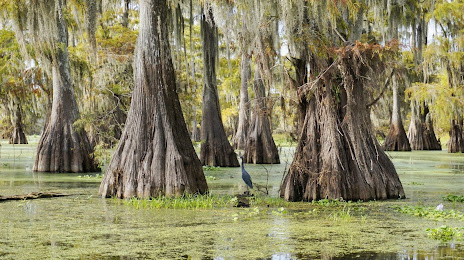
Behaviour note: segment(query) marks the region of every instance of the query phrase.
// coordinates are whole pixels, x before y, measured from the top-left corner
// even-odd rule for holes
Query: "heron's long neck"
[[[241,160],[241,168],[244,169],[243,157]]]

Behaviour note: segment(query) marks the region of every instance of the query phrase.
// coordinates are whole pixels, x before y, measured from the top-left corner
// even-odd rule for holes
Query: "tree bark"
[[[448,147],[448,153],[457,153],[459,152],[464,153],[464,134],[463,129],[464,131],[463,125],[463,121],[461,117],[460,119],[456,120],[451,120],[451,124],[450,133],[449,131],[450,138],[447,145]]]
[[[216,79],[216,62],[218,46],[217,28],[214,22],[211,8],[207,7],[209,19],[207,20],[206,14],[202,13],[201,26],[201,34],[203,46],[203,58],[204,64],[203,69],[204,75],[203,106],[203,110],[201,126],[201,141],[202,139],[200,158],[202,165],[219,166],[224,167],[238,167],[240,166],[236,155],[226,136],[221,116]]]
[[[373,63],[379,62],[374,53],[368,49],[361,51],[350,46],[340,50],[339,59],[335,65],[327,66],[330,62],[319,63],[320,71],[325,71],[311,88],[301,91],[300,95],[309,97],[305,120],[302,128],[302,132],[293,161],[288,173],[284,178],[279,194],[288,201],[308,201],[326,198],[330,199],[363,200],[405,198],[404,191],[393,164],[378,143],[372,132],[366,95],[369,83],[367,75],[370,68],[358,60],[368,60]]]
[[[270,126],[269,111],[266,106],[266,98],[265,87],[259,72],[258,65],[256,67],[253,85],[256,99],[253,116],[248,134],[248,138],[244,154],[244,161],[248,163],[263,164],[279,164],[280,160],[277,148],[273,139]]]
[[[388,151],[411,151],[410,144],[403,126],[401,115],[399,95],[399,88],[397,79],[397,75],[393,74],[392,84],[393,94],[393,106],[391,122],[390,129],[386,137],[384,145],[384,149]]]
[[[163,195],[170,196],[178,196],[188,193],[206,193],[208,189],[201,165],[195,152],[187,130],[176,90],[176,81],[170,51],[166,16],[167,10],[166,0],[140,0],[140,26],[135,54],[134,87],[130,109],[122,136],[103,178],[100,188],[100,196],[105,197],[112,197],[124,198],[139,197],[144,198]]]
[[[58,30],[57,40],[58,46],[55,50],[54,61],[52,66],[53,90],[53,98],[52,109],[49,121],[46,125],[39,141],[36,158],[33,170],[41,172],[86,172],[99,170],[92,155],[93,151],[93,147],[91,146],[86,133],[84,129],[75,129],[73,124],[79,117],[79,112],[73,89],[70,71],[67,47],[67,34],[65,20],[63,12],[63,4],[62,0],[57,0],[55,10],[55,19]]]
[[[12,121],[13,127],[13,131],[9,139],[9,143],[12,144],[28,144],[28,142],[25,134],[23,128],[22,115],[22,111],[20,102],[19,98],[15,97],[11,99],[14,101],[12,105],[13,109],[13,116]]]
[[[241,85],[240,92],[239,115],[239,120],[238,124],[237,131],[232,141],[233,147],[237,149],[245,149],[246,147],[247,137],[249,125],[250,112],[249,109],[249,103],[248,86],[251,76],[250,59],[247,53],[242,53],[241,66]]]
[[[439,141],[438,141],[434,132],[432,120],[428,110],[428,108],[425,104],[423,109],[421,110],[417,102],[413,100],[411,103],[411,120],[410,125],[408,131],[408,139],[410,140],[411,150],[442,150],[441,145]]]

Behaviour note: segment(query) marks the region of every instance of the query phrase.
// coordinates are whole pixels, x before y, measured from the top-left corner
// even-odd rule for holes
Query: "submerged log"
[[[59,193],[51,192],[32,192],[30,193],[21,195],[5,196],[1,196],[0,194],[0,202],[8,201],[13,200],[19,200],[34,199],[47,198],[58,197],[71,196],[68,194]]]

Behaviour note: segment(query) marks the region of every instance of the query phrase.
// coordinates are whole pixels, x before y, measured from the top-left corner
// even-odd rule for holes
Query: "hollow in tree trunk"
[[[464,131],[463,125],[463,121],[461,117],[460,119],[456,120],[451,120],[451,124],[450,133],[449,131],[450,138],[447,145],[448,147],[448,152],[451,153],[457,153],[459,152],[464,153],[464,134],[463,129]]]
[[[301,95],[309,97],[304,124],[293,162],[282,183],[280,195],[287,200],[294,201],[307,201],[324,199],[366,200],[396,198],[405,198],[404,191],[393,164],[378,143],[372,132],[367,99],[369,81],[367,75],[371,68],[361,61],[368,61],[374,65],[381,64],[378,56],[372,49],[358,43],[354,46],[345,47],[338,52],[339,56],[332,66],[327,66],[328,62],[318,62],[319,71],[325,71],[316,82],[311,83],[309,87],[301,91]],[[372,71],[380,70],[377,66]]]
[[[439,141],[438,141],[434,132],[432,120],[428,107],[424,104],[422,110],[418,103],[414,99],[411,103],[411,120],[410,125],[408,131],[408,137],[412,150],[442,150],[441,145]]]
[[[277,148],[273,139],[270,126],[269,113],[266,104],[266,98],[265,87],[259,72],[258,65],[256,67],[253,85],[256,99],[253,116],[249,130],[247,144],[245,149],[244,158],[245,162],[259,164],[279,164],[280,160]]]
[[[55,51],[54,60],[52,67],[53,89],[53,99],[50,117],[47,122],[38,144],[37,154],[33,170],[41,172],[89,172],[99,170],[93,156],[93,148],[90,144],[85,130],[76,128],[72,125],[79,117],[79,112],[74,93],[70,71],[67,47],[67,33],[63,10],[64,3],[60,0],[56,0],[55,19],[58,31],[58,46]]]
[[[15,97],[11,99],[15,102],[13,102],[13,116],[12,120],[13,126],[13,131],[9,139],[9,143],[12,144],[28,144],[28,142],[25,134],[23,129],[22,116],[22,111],[20,102],[19,98]]]
[[[248,86],[251,75],[250,60],[249,56],[243,52],[241,62],[241,85],[240,92],[239,115],[239,120],[237,130],[233,139],[232,140],[233,147],[237,149],[245,149],[246,145],[249,123],[250,112],[249,111],[249,103]]]
[[[206,11],[210,17],[207,21],[205,14],[202,14],[201,25],[201,34],[203,46],[203,57],[204,65],[203,70],[204,74],[203,107],[203,111],[201,125],[201,138],[202,142],[201,147],[200,158],[202,165],[219,166],[224,167],[238,167],[240,166],[236,155],[226,136],[221,116],[216,79],[216,60],[218,48],[217,28],[214,22],[211,8],[208,6]]]
[[[163,195],[170,196],[177,196],[189,193],[196,193],[203,194],[207,192],[207,185],[200,162],[193,148],[183,116],[176,89],[176,81],[170,51],[167,24],[167,7],[166,0],[151,1],[147,0],[140,0],[140,28],[135,52],[134,87],[130,109],[122,136],[109,164],[100,187],[100,195],[104,197],[116,197],[121,198],[140,197],[144,198]]]
[[[386,137],[384,145],[384,149],[388,151],[411,151],[411,149],[402,121],[400,108],[399,93],[398,94],[399,88],[396,74],[393,74],[392,84],[393,94],[393,106],[391,122],[390,129]]]

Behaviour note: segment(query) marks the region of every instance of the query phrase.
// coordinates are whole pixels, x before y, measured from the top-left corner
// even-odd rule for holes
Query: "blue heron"
[[[247,190],[249,186],[249,188],[253,188],[253,184],[251,178],[251,177],[245,169],[244,167],[243,158],[244,157],[240,156],[241,162],[242,178],[245,183],[246,183],[247,187]]]

